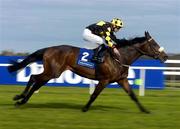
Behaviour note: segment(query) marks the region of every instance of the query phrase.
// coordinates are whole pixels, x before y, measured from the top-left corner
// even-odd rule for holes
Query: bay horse
[[[15,105],[18,106],[27,103],[27,102],[34,92],[47,83],[51,79],[59,77],[64,70],[70,70],[75,73],[81,76],[91,79],[100,81],[99,82],[96,87],[94,93],[90,97],[89,101],[87,103],[82,109],[83,112],[86,112],[97,97],[106,86],[110,83],[116,82],[123,87],[123,88],[134,102],[136,103],[141,112],[150,113],[139,101],[129,84],[127,79],[129,66],[142,55],[146,55],[159,60],[162,62],[166,61],[168,57],[163,48],[159,46],[157,42],[150,36],[149,32],[145,32],[145,36],[127,40],[125,39],[119,40],[116,46],[121,55],[120,60],[113,58],[108,50],[104,54],[104,62],[96,65],[96,69],[92,69],[85,67],[81,66],[76,63],[79,54],[80,48],[66,45],[56,46],[46,48],[38,50],[26,57],[23,61],[14,63],[8,67],[8,71],[11,73],[15,71],[19,70],[25,67],[29,64],[36,61],[42,61],[43,63],[44,70],[41,74],[35,75],[31,75],[27,85],[24,90],[21,94],[17,95],[12,99],[16,101]]]

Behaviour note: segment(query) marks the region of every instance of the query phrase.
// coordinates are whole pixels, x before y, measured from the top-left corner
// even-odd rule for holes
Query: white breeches
[[[86,42],[87,41],[91,43],[93,43],[94,48],[98,47],[100,45],[105,43],[104,39],[99,36],[94,34],[88,29],[84,29],[83,34],[83,38]]]

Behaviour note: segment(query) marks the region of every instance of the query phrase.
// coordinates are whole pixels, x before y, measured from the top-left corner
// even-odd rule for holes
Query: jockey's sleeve
[[[120,41],[121,40],[116,38],[116,37],[112,32],[111,37],[111,38],[115,43],[119,43]]]
[[[108,31],[107,31],[104,33],[105,37],[105,41],[109,47],[113,47],[113,43],[111,37],[111,33]]]

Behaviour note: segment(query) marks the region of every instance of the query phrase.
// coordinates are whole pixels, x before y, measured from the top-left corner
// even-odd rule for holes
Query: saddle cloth
[[[77,62],[78,66],[79,65],[93,69],[95,68],[95,63],[91,61],[92,57],[93,57],[94,51],[90,49],[82,48],[80,48],[79,54]]]

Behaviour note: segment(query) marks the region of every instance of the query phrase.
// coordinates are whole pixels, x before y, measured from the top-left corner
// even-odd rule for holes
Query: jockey
[[[84,29],[83,36],[84,40],[89,41],[87,42],[95,43],[98,48],[96,50],[92,59],[92,61],[99,62],[97,63],[101,63],[103,62],[102,57],[103,57],[102,54],[107,47],[109,47],[113,49],[113,51],[116,55],[120,55],[119,52],[115,46],[116,42],[118,42],[118,40],[114,34],[114,32],[118,32],[123,26],[123,22],[122,20],[117,18],[113,18],[111,22],[101,21],[98,22],[94,24],[88,26]]]

